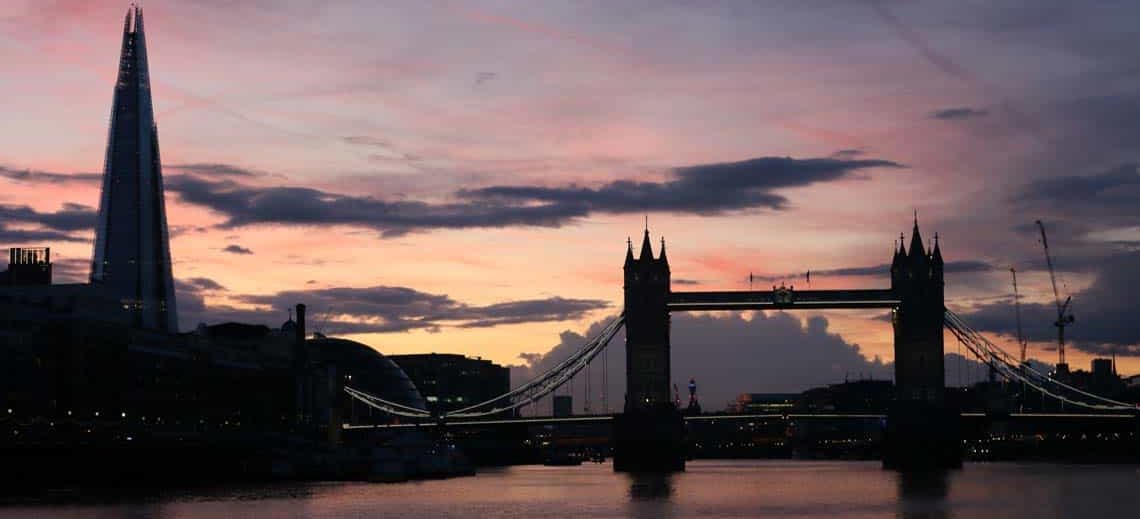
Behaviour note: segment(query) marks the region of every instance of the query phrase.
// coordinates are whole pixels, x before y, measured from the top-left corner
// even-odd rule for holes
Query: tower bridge
[[[1004,378],[1078,409],[1133,415],[1135,406],[1089,393],[1039,372],[1006,353],[944,307],[944,262],[937,234],[929,251],[924,245],[916,217],[908,248],[902,239],[893,254],[888,287],[873,289],[798,290],[784,285],[767,290],[727,291],[673,291],[664,239],[656,256],[646,228],[638,255],[629,241],[623,267],[624,311],[570,357],[504,395],[437,416],[346,387],[348,395],[391,414],[443,423],[449,420],[459,424],[492,418],[536,402],[571,380],[605,349],[617,332],[625,328],[626,392],[622,412],[611,417],[615,471],[675,471],[685,469],[685,422],[671,394],[670,329],[672,312],[705,311],[862,309],[890,309],[894,347],[894,399],[885,415],[883,462],[886,468],[944,468],[962,465],[962,413],[946,403],[945,392],[944,331],[950,331],[972,354]],[[610,420],[609,416],[589,418]]]
[[[679,470],[683,468],[683,430],[680,414],[670,399],[670,312],[682,311],[799,310],[882,308],[893,310],[896,395],[899,401],[892,411],[897,430],[888,431],[899,450],[888,449],[885,461],[889,466],[904,463],[944,466],[959,465],[956,412],[945,408],[943,352],[944,264],[937,236],[932,250],[926,252],[916,218],[908,250],[901,246],[893,255],[889,288],[866,290],[818,290],[800,291],[783,286],[764,291],[675,292],[671,289],[671,274],[663,239],[658,257],[653,254],[649,230],[645,230],[639,254],[635,257],[632,242],[628,244],[623,268],[626,339],[626,372],[627,390],[624,412],[615,422],[615,468],[619,470]],[[910,443],[911,438],[923,438],[922,443]]]

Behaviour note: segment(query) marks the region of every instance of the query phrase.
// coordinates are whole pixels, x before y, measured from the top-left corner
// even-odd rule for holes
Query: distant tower
[[[153,114],[142,11],[136,6],[127,11],[124,27],[118,77],[115,85],[91,275],[91,282],[103,286],[107,294],[120,300],[124,309],[133,313],[134,326],[170,332],[177,332],[177,317],[156,125]]]

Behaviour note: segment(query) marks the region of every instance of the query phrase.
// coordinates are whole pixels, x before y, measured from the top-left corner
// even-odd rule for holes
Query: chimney
[[[299,346],[303,347],[306,337],[306,306],[303,304],[296,304],[296,341]]]

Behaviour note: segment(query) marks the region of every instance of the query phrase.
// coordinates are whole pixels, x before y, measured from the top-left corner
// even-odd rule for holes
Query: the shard
[[[177,317],[157,133],[153,113],[142,10],[132,6],[125,19],[117,80],[115,85],[91,275],[91,282],[102,287],[105,294],[119,301],[123,310],[131,313],[131,321],[136,327],[171,332],[177,332]]]

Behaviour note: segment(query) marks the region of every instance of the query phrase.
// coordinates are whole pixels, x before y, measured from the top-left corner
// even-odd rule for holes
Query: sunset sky
[[[810,288],[885,287],[892,246],[917,213],[925,239],[938,232],[947,262],[947,304],[1013,352],[1010,266],[1017,267],[1031,356],[1053,363],[1052,295],[1034,220],[1045,220],[1065,295],[1075,298],[1070,364],[1086,370],[1093,354],[1117,353],[1124,374],[1140,372],[1140,328],[1131,314],[1140,277],[1140,65],[1140,5],[1134,2],[840,1],[315,2],[284,0],[147,0],[143,6],[183,329],[233,318],[278,326],[292,303],[308,303],[313,329],[351,336],[385,353],[456,352],[514,365],[621,311],[621,269],[628,236],[639,242],[647,214],[655,251],[666,237],[675,290],[746,289],[750,271],[763,287],[783,281]],[[125,1],[7,0],[0,13],[0,247],[51,245],[59,283],[86,280]],[[878,312],[793,313],[805,338],[821,334],[868,359],[891,360],[890,327]],[[739,329],[737,316],[676,318],[674,350],[702,348],[684,327]],[[762,364],[780,365],[779,351],[811,346],[790,335]],[[802,384],[835,382],[856,364],[842,364]],[[793,322],[771,315],[743,317],[759,323]],[[731,345],[750,358],[751,339]]]

